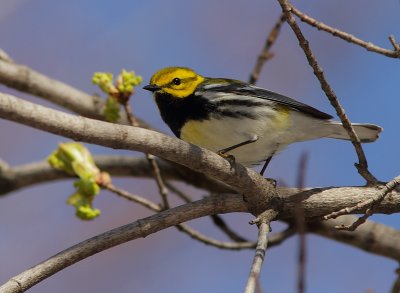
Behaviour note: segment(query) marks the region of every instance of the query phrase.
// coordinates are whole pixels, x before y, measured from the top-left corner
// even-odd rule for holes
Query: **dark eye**
[[[181,84],[181,80],[178,78],[174,78],[172,82],[173,82],[174,85],[180,85]]]

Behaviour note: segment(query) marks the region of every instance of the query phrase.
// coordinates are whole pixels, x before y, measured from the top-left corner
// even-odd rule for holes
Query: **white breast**
[[[206,148],[215,152],[248,140],[255,136],[259,137],[257,141],[248,145],[243,146],[228,152],[235,157],[236,161],[248,165],[258,163],[266,159],[277,150],[278,145],[286,144],[283,139],[287,129],[291,127],[291,120],[288,112],[282,115],[276,116],[276,111],[272,109],[264,109],[259,113],[258,119],[225,117],[223,119],[213,118],[201,121],[190,121],[185,124],[181,130],[181,138],[186,141]]]

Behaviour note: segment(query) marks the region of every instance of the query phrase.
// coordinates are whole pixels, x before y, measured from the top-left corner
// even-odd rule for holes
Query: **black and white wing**
[[[221,83],[216,82],[207,84],[202,85],[202,89],[203,91],[227,94],[232,94],[240,96],[254,97],[271,101],[281,105],[287,106],[296,111],[302,112],[316,118],[327,120],[333,118],[332,116],[319,110],[315,108],[278,93],[244,83],[235,80],[231,80],[221,79]]]

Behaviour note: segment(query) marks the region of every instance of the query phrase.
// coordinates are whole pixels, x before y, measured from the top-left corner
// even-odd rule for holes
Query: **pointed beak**
[[[150,84],[145,86],[144,85],[143,89],[153,92],[155,92],[161,89],[162,88],[156,85]]]

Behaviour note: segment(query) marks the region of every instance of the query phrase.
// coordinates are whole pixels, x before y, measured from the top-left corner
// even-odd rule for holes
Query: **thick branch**
[[[357,205],[354,203],[362,202],[374,198],[379,191],[379,188],[375,187],[327,187],[325,188],[318,188],[308,189],[300,192],[295,188],[278,188],[278,191],[283,201],[283,207],[279,219],[286,219],[286,217],[292,218],[300,204],[303,209],[305,218],[321,218],[325,215],[330,213],[329,211],[333,209],[334,211],[343,208]],[[400,192],[394,190],[389,198],[385,198],[375,211],[377,213],[381,213],[388,214],[400,212]],[[361,207],[352,211],[355,214],[364,213],[367,207]]]
[[[41,161],[13,167],[2,168],[0,163],[0,196],[13,191],[33,185],[60,179],[71,178],[67,173],[51,168],[46,161]],[[165,160],[157,159],[159,165],[163,173],[166,180],[178,180],[192,185],[195,187],[207,190],[211,192],[233,192],[233,189],[219,181],[210,178],[203,174],[193,171],[186,167]],[[109,172],[114,176],[128,176],[148,178],[152,177],[151,169],[145,158],[137,158],[129,156],[112,156],[114,155],[104,156],[94,156],[96,165],[103,171]]]
[[[318,221],[311,223],[308,227],[309,231],[331,239],[337,241],[345,243],[359,248],[365,251],[370,252],[393,259],[400,261],[400,252],[398,244],[400,240],[400,231],[390,227],[371,221],[367,221],[362,225],[358,227],[355,231],[349,231],[337,230],[335,227],[342,224],[349,225],[358,219],[356,216],[346,215],[338,218],[322,222]]]
[[[6,292],[10,293],[19,292],[23,292],[43,280],[63,269],[79,261],[104,250],[137,238],[144,237],[161,230],[190,220],[209,215],[241,210],[245,212],[246,208],[242,201],[241,197],[231,198],[227,202],[225,197],[208,197],[199,201],[187,204],[168,210],[158,213],[154,215],[106,232],[82,242],[63,251],[43,262],[12,278],[0,288],[0,292]]]
[[[9,292],[22,292],[44,279],[63,269],[77,262],[101,251],[128,241],[141,237],[145,237],[150,234],[174,225],[197,218],[218,213],[239,212],[247,212],[246,206],[242,199],[242,196],[236,195],[221,195],[217,197],[208,197],[204,199],[162,212],[152,216],[112,230],[99,235],[74,246],[56,255],[13,278],[1,287],[0,291]],[[312,231],[330,238],[341,241],[384,256],[400,260],[400,253],[396,244],[400,241],[400,232],[377,223],[368,221],[357,230],[353,232],[339,231],[333,228],[338,220],[330,220],[326,223],[314,223],[309,227]],[[346,219],[350,222],[354,221],[355,217],[349,216],[342,216],[341,221]]]
[[[104,116],[102,110],[104,102],[98,97],[94,95],[90,95],[69,85],[49,77],[32,69],[27,66],[14,63],[10,57],[2,50],[0,53],[0,83],[19,91],[34,95],[81,115],[87,117],[100,120],[104,120]],[[137,120],[142,127],[151,128],[146,122],[138,118]],[[128,124],[128,121],[124,115],[121,115],[120,123]]]
[[[26,102],[22,101],[7,95],[0,94],[0,116],[28,124],[30,126],[37,125],[38,127],[78,139],[82,137],[88,142],[99,142],[121,148],[144,150],[152,150],[158,154],[188,165],[193,164],[197,170],[210,170],[214,177],[222,179],[238,188],[247,189],[249,184],[255,189],[259,183],[257,177],[249,170],[232,170],[229,163],[214,154],[207,151],[202,151],[198,148],[154,132],[137,128],[119,126],[65,114]],[[280,188],[279,191],[284,199],[282,212],[279,218],[290,220],[296,207],[301,203],[304,210],[305,217],[320,217],[331,212],[347,206],[352,206],[359,202],[375,196],[378,188],[348,187],[338,188],[312,189],[296,194],[298,189],[290,189]],[[376,213],[387,213],[400,212],[400,194],[394,191],[390,197],[385,199],[377,208]],[[235,195],[221,196],[217,198],[226,201],[225,205],[229,205],[232,201],[236,202],[236,209],[226,209],[215,213],[248,211],[246,204],[242,202],[242,196]],[[381,244],[379,240],[377,245],[381,248],[375,253],[391,257],[384,249],[388,242]],[[392,243],[396,243],[400,236],[393,231],[389,234],[395,239]],[[363,210],[357,211],[357,213],[365,212]]]
[[[270,199],[276,197],[274,187],[254,171],[246,168],[239,164],[232,165],[226,160],[212,152],[187,143],[181,140],[167,136],[157,132],[140,128],[113,124],[82,117],[78,117],[25,101],[12,96],[0,93],[0,117],[79,141],[97,144],[117,149],[125,149],[151,153],[162,158],[176,162],[197,171],[204,173],[228,184],[235,188],[240,193],[245,194],[253,207],[265,210],[269,203],[264,200],[258,201],[260,195],[265,195]]]
[[[50,78],[25,66],[2,60],[0,60],[0,83],[17,90],[35,95],[43,98],[51,102],[71,110],[81,115],[98,119],[102,119],[100,112],[101,100],[97,97],[91,96],[79,90],[59,81]]]
[[[264,194],[270,192],[270,185],[256,173],[238,164],[232,169],[230,163],[214,153],[186,143],[180,140],[152,131],[144,129],[118,125],[75,116],[53,110],[18,99],[9,95],[0,94],[0,117],[58,134],[74,139],[116,148],[153,152],[155,155],[184,164],[199,171],[204,172],[215,178],[226,182],[244,194],[260,193]],[[281,218],[290,218],[296,206],[302,201],[306,218],[319,217],[348,206],[353,206],[359,202],[374,197],[379,190],[375,188],[351,187],[329,187],[311,189],[298,193],[297,188],[280,188],[279,192],[283,198],[283,212]],[[399,193],[394,191],[389,199],[385,199],[377,208],[376,213],[392,213],[400,211],[400,198]],[[365,211],[361,209],[353,212],[360,213]]]

